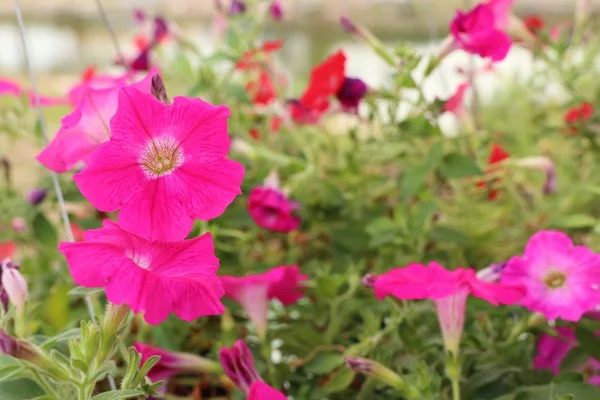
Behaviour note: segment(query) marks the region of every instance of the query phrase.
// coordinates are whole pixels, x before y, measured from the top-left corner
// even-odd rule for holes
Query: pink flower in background
[[[501,282],[509,284],[519,284],[527,287],[527,293],[520,303],[531,311],[543,313],[547,319],[552,320],[561,318],[572,321],[578,321],[584,313],[592,310],[598,305],[600,297],[600,257],[591,250],[583,246],[575,246],[570,238],[564,233],[557,231],[540,231],[533,235],[529,240],[521,257],[517,256],[511,258],[502,273]]]
[[[464,98],[466,91],[470,86],[470,82],[464,82],[458,86],[457,91],[451,96],[447,99],[443,107],[443,112],[449,112],[458,116],[462,116],[465,111],[464,104]]]
[[[73,106],[77,106],[81,101],[85,93],[88,88],[95,89],[107,89],[126,86],[133,75],[129,72],[119,75],[99,74],[93,66],[87,66],[82,73],[80,81],[71,88],[67,93],[67,97]]]
[[[226,375],[230,378],[241,391],[248,395],[247,400],[284,400],[287,398],[282,393],[274,389],[262,381],[260,376],[256,369],[253,356],[246,343],[242,340],[237,340],[231,348],[223,347],[219,353],[220,362]]]
[[[276,187],[264,186],[260,186],[252,189],[248,199],[248,210],[251,217],[257,225],[266,229],[277,232],[289,232],[298,228],[302,219],[294,213],[300,208],[299,203],[289,200],[285,194]]]
[[[269,12],[272,18],[276,21],[280,21],[282,20],[284,15],[283,8],[282,3],[281,5],[282,0],[272,0],[272,2],[269,7]]]
[[[485,3],[481,3],[471,10],[467,12],[457,11],[456,15],[452,21],[450,27],[450,31],[453,37],[453,41],[452,48],[460,48],[469,53],[480,55],[482,57],[489,57],[494,61],[500,61],[505,58],[512,44],[511,39],[503,30],[507,28],[509,17],[509,13],[513,0],[491,0]]]
[[[139,342],[135,342],[133,347],[142,355],[141,364],[145,363],[147,359],[153,356],[160,356],[160,361],[148,372],[148,377],[153,383],[161,380],[165,381],[164,388],[169,379],[174,376],[182,374],[200,374],[206,372],[217,372],[221,370],[220,365],[214,361],[192,354],[170,351]]]
[[[119,93],[122,88],[128,86],[122,81],[115,81],[115,86],[103,89],[95,89],[88,86],[83,89],[80,102],[73,112],[64,117],[61,121],[61,127],[52,141],[36,158],[44,166],[56,172],[65,172],[70,170],[80,161],[87,163],[92,152],[102,143],[108,140],[111,134],[109,122],[117,110]],[[154,70],[142,80],[130,86],[149,94],[151,78],[159,72]]]
[[[216,274],[220,261],[214,256],[214,247],[210,233],[196,238],[175,242],[152,241],[127,232],[111,221],[105,220],[102,228],[85,231],[85,242],[61,243],[58,248],[66,257],[73,280],[79,285],[90,288],[104,287],[107,299],[114,304],[127,304],[135,313],[144,312],[144,321],[154,325],[159,324],[172,312],[185,321],[191,321],[202,316],[222,314],[224,308],[220,301],[224,291],[219,279]]]
[[[225,291],[225,296],[234,300],[240,304],[253,324],[259,336],[264,337],[267,327],[268,300],[276,299],[287,306],[296,302],[304,296],[302,282],[308,279],[308,275],[300,274],[298,266],[278,266],[265,273],[249,275],[243,277],[229,276],[222,276],[221,281]]]
[[[219,216],[240,192],[245,167],[227,158],[230,144],[227,129],[228,108],[224,106],[215,106],[196,98],[175,97],[172,105],[163,104],[151,95],[142,93],[134,88],[126,87],[119,94],[119,108],[110,123],[112,133],[110,141],[103,143],[93,153],[86,168],[74,176],[75,181],[84,196],[100,211],[109,212],[120,209],[118,220],[122,228],[137,235],[157,240],[174,241],[184,239],[191,230],[195,219],[208,220]]]
[[[479,280],[473,269],[459,268],[453,271],[449,271],[436,262],[431,262],[428,266],[417,264],[411,264],[404,268],[396,268],[376,277],[374,283],[374,291],[377,298],[382,299],[389,295],[405,300],[430,299],[435,303],[446,349],[456,355],[458,351],[464,323],[466,300],[469,294],[487,301],[493,305],[504,304],[514,304],[524,296],[524,290],[521,286],[492,283]]]
[[[34,93],[30,90],[26,90],[22,88],[19,84],[11,80],[7,79],[0,78],[0,96],[12,96],[16,97],[27,96],[29,100],[29,104],[32,106],[36,106],[36,99]],[[63,97],[55,97],[45,96],[40,94],[39,97],[40,104],[42,107],[49,106],[68,105],[69,103],[67,99]]]
[[[556,328],[559,337],[551,336],[545,333],[541,334],[536,347],[537,353],[532,364],[534,369],[549,369],[557,376],[560,372],[560,365],[564,358],[577,343],[573,330],[568,327],[560,326]],[[588,382],[600,387],[600,361],[590,358],[577,370],[583,373]]]

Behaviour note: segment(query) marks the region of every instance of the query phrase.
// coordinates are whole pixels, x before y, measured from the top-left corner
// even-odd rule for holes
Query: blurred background
[[[281,38],[286,43],[278,55],[280,63],[287,71],[290,81],[302,84],[312,67],[336,49],[343,48],[348,56],[347,75],[361,77],[371,88],[384,86],[392,79],[390,68],[363,44],[356,41],[339,27],[339,16],[347,16],[356,24],[365,26],[390,45],[405,41],[421,52],[434,53],[448,32],[448,26],[457,8],[467,9],[476,4],[475,0],[283,0],[284,18],[281,22],[268,21],[266,38]],[[114,68],[116,53],[109,34],[100,17],[95,0],[20,0],[24,16],[32,61],[36,72],[40,92],[46,95],[63,95],[69,87],[79,80],[83,69],[92,65],[102,72]],[[123,53],[128,57],[136,55],[136,39],[143,30],[134,18],[134,10],[139,9],[149,16],[162,16],[205,54],[216,51],[225,38],[219,39],[214,0],[101,0]],[[29,86],[15,15],[13,0],[0,0],[0,76]],[[535,69],[533,58],[528,50],[514,46],[507,59],[496,66],[492,74],[484,74],[477,82],[480,98],[483,102],[494,96],[494,88],[509,80],[527,79]],[[453,53],[423,86],[429,100],[448,97],[465,78],[464,70],[480,66],[484,63],[459,51]],[[521,17],[539,16],[547,27],[560,26],[565,21],[572,21],[576,0],[515,0],[514,12]],[[26,171],[19,179],[23,188],[33,184],[42,171],[33,158],[39,150],[39,143],[12,142],[0,135],[0,151],[10,153],[16,171]],[[177,55],[166,45],[161,47],[161,59],[166,60]],[[548,86],[547,98],[561,98],[561,88]],[[54,135],[60,115],[50,116],[49,135]],[[591,11],[596,18],[600,9],[600,0],[589,0]],[[299,95],[292,86],[290,96]],[[227,7],[230,0],[221,0]],[[452,125],[447,128],[451,134]]]

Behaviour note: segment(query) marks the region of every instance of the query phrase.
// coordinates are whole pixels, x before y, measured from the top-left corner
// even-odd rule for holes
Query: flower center
[[[169,174],[183,163],[184,157],[178,141],[172,137],[161,137],[152,140],[148,143],[140,158],[140,163],[146,175],[152,178],[157,178]]]
[[[557,289],[563,287],[566,281],[566,276],[563,272],[555,271],[550,271],[552,272],[548,273],[544,279],[544,282],[547,287],[553,289]]]

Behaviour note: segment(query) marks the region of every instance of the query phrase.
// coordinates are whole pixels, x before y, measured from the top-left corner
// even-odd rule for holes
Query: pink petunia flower
[[[428,266],[417,264],[411,264],[404,268],[396,268],[376,277],[374,283],[374,291],[377,298],[382,299],[389,295],[405,300],[430,299],[435,303],[442,332],[446,350],[457,356],[464,323],[466,301],[469,294],[487,301],[494,305],[515,303],[523,297],[525,289],[516,285],[507,285],[487,282],[477,279],[474,269],[460,268],[453,271],[449,271],[436,262],[431,262]]]
[[[287,398],[284,394],[265,383],[261,381],[257,381],[251,385],[247,400],[286,400]]]
[[[139,342],[135,342],[133,347],[142,355],[141,364],[145,363],[147,359],[153,356],[160,356],[160,360],[155,366],[151,368],[148,374],[148,377],[152,382],[165,381],[164,388],[167,382],[171,377],[182,374],[201,374],[207,372],[217,372],[221,370],[220,365],[216,362],[193,354],[178,352],[174,352]]]
[[[30,106],[36,106],[36,99],[33,91],[24,89],[17,83],[11,80],[0,78],[0,96],[12,96],[16,97],[27,96]],[[44,107],[48,106],[69,105],[68,101],[63,97],[52,97],[39,94],[40,106]]]
[[[556,337],[543,333],[538,340],[536,348],[537,352],[533,361],[533,369],[549,369],[557,376],[560,372],[560,365],[562,361],[572,348],[576,346],[576,339],[573,330],[568,327],[560,326],[555,329],[560,336]],[[590,357],[578,370],[583,373],[588,382],[600,387],[600,361],[594,359]]]
[[[491,58],[494,61],[500,61],[504,59],[510,49],[512,42],[508,34],[504,31],[508,26],[510,15],[510,9],[514,0],[490,0],[487,2],[479,4],[474,8],[468,12],[458,11],[451,23],[450,28],[453,40],[449,50],[455,48],[459,48],[469,53]]]
[[[90,86],[84,88],[79,103],[73,112],[64,117],[61,121],[61,127],[52,141],[36,158],[44,166],[56,172],[65,172],[72,169],[79,161],[87,163],[92,152],[102,143],[108,140],[111,133],[109,123],[117,109],[119,91],[128,85],[121,81],[115,81],[115,86],[103,89],[95,89]],[[151,80],[158,72],[154,70],[142,80],[130,86],[149,94]]]
[[[294,213],[300,208],[299,203],[289,200],[287,196],[279,189],[279,179],[276,173],[271,173],[265,181],[265,185],[253,188],[249,196],[248,203],[248,210],[250,215],[256,224],[266,229],[277,232],[289,232],[298,228],[302,219]]]
[[[210,233],[196,238],[175,242],[152,241],[127,232],[112,221],[105,220],[102,228],[86,231],[84,236],[85,242],[61,243],[58,248],[66,257],[73,280],[79,285],[90,288],[104,287],[107,299],[115,305],[126,304],[136,313],[143,312],[145,321],[154,325],[159,324],[172,312],[185,321],[191,321],[201,316],[222,314],[224,308],[219,299],[225,294],[223,288],[216,274],[220,261],[214,256],[214,247]]]
[[[540,231],[533,235],[529,240],[521,257],[517,256],[511,258],[502,273],[501,281],[508,284],[521,284],[527,288],[527,293],[520,303],[531,311],[543,313],[547,319],[552,320],[559,318],[572,321],[578,321],[584,313],[592,310],[598,305],[600,297],[600,257],[591,250],[583,246],[575,246],[570,238],[564,233],[557,231]]]
[[[240,304],[257,331],[258,336],[262,338],[266,334],[268,303],[270,299],[277,299],[286,306],[293,304],[303,297],[302,282],[308,279],[308,275],[300,274],[298,266],[278,266],[265,273],[249,275],[243,277],[229,276],[222,276],[221,280],[226,296],[234,300]]]
[[[237,340],[231,348],[223,347],[219,353],[220,362],[226,375],[230,378],[241,391],[248,395],[247,400],[284,400],[287,398],[282,393],[274,389],[262,381],[260,376],[255,366],[255,362],[252,354],[245,342],[242,340]]]
[[[224,106],[214,106],[199,99],[175,97],[172,105],[163,104],[151,95],[143,93],[134,88],[126,87],[119,94],[119,107],[110,122],[112,138],[95,149],[86,168],[73,177],[82,194],[99,210],[106,212],[120,210],[118,220],[123,229],[140,236],[163,241],[175,241],[185,238],[191,230],[195,219],[208,220],[219,216],[240,192],[245,167],[227,158],[230,142],[227,131],[228,108]]]

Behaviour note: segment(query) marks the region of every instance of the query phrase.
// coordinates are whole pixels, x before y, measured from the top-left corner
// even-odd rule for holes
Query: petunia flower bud
[[[269,12],[274,21],[281,21],[283,18],[283,8],[281,2],[281,0],[273,0],[269,8]]]
[[[376,275],[372,274],[367,274],[362,278],[362,282],[365,287],[372,288],[375,286]]]
[[[225,373],[244,393],[248,393],[253,383],[262,380],[256,369],[254,359],[246,343],[242,340],[237,340],[231,349],[224,347],[219,351],[219,356],[221,364]]]
[[[32,344],[26,341],[18,339],[10,335],[0,328],[0,353],[11,356],[18,359],[23,360],[42,368],[49,368],[50,362],[48,358],[42,354],[40,350]]]
[[[165,104],[169,105],[170,103],[164,82],[158,73],[151,78],[151,84],[150,91],[153,96],[158,100]]]
[[[501,263],[494,263],[487,267],[477,272],[476,276],[479,279],[486,282],[499,282],[501,275],[502,270],[503,270],[507,263],[506,261]]]
[[[245,13],[247,8],[245,2],[241,0],[232,0],[231,4],[230,5],[229,14],[232,15],[237,15]]]
[[[358,357],[349,356],[345,358],[346,366],[356,373],[360,373],[372,378],[383,382],[393,387],[401,390],[406,387],[404,380],[398,374],[379,363],[369,359]]]
[[[519,167],[537,169],[543,171],[546,175],[546,180],[543,187],[543,193],[547,195],[552,194],[557,192],[557,178],[556,169],[553,162],[549,158],[541,156],[532,156],[515,160],[514,165]]]
[[[44,189],[33,189],[28,193],[27,198],[28,202],[32,205],[37,205],[41,203],[45,198],[48,192]]]
[[[28,294],[27,283],[25,279],[21,274],[19,270],[19,265],[12,262],[8,259],[7,259],[2,262],[0,269],[1,282],[0,291],[0,298],[2,301],[4,307],[6,310],[8,304],[5,302],[8,300],[12,303],[19,309],[21,309],[28,298]]]
[[[349,18],[345,16],[341,16],[339,22],[340,20],[340,25],[346,32],[351,34],[358,35],[360,31],[359,30],[359,29]]]
[[[154,382],[161,381],[168,381],[171,377],[182,374],[200,374],[208,372],[221,372],[221,366],[217,362],[192,354],[180,352],[174,352],[139,342],[134,343],[135,348],[142,356],[142,364],[149,358],[156,355],[160,356],[159,362],[151,368],[148,374],[148,378]]]

